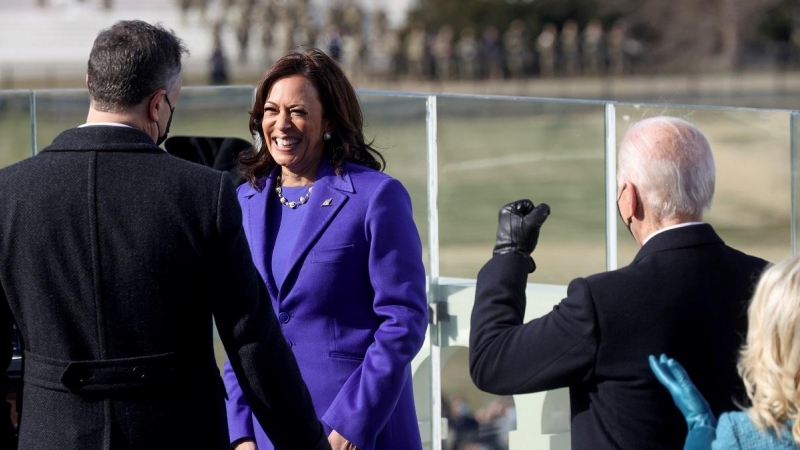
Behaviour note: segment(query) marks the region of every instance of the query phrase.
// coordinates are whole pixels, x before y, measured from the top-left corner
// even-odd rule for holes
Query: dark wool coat
[[[710,225],[702,224],[668,230],[654,236],[643,246],[628,267],[571,281],[567,296],[549,314],[523,324],[528,259],[511,253],[493,257],[479,272],[470,339],[470,362],[473,379],[480,388],[500,394],[519,394],[569,387],[570,393],[572,450],[632,449],[682,449],[687,433],[686,422],[666,390],[657,380],[648,365],[648,356],[664,353],[680,362],[708,401],[716,415],[734,409],[733,396],[742,401],[744,390],[736,369],[738,351],[746,333],[747,321],[746,310],[757,279],[767,263],[726,246]]]
[[[212,316],[235,370],[261,421],[284,448],[322,448],[328,445],[294,358],[284,339],[262,282],[253,266],[241,224],[241,213],[229,175],[175,158],[154,145],[150,137],[132,127],[92,126],[66,130],[38,155],[0,171],[0,298],[0,323],[8,325],[10,313],[20,328],[24,343],[24,406],[20,422],[20,449],[229,449],[224,402],[225,393],[213,352]]]

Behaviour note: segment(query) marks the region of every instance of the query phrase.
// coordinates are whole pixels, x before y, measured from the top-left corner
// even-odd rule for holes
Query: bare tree
[[[727,70],[735,68],[739,61],[743,43],[755,36],[757,23],[772,8],[781,0],[672,0],[668,2],[661,0],[612,0],[605,3],[603,13],[624,17],[632,27],[648,37],[646,56],[649,63],[665,69],[680,69],[688,67]]]

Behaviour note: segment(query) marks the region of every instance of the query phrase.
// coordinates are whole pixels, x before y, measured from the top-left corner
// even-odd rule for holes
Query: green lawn
[[[550,204],[553,213],[544,227],[536,255],[539,269],[531,281],[564,284],[576,276],[605,269],[605,214],[604,111],[602,105],[589,105],[439,97],[438,102],[438,208],[441,276],[473,278],[490,253],[494,238],[497,209],[506,202],[525,197]],[[617,105],[617,133],[619,138],[631,122],[657,114],[677,115],[696,123],[707,135],[715,153],[718,180],[714,206],[707,219],[718,227],[726,242],[774,260],[789,253],[791,205],[790,160],[790,120],[788,112],[685,109],[635,105]],[[426,98],[361,95],[365,116],[365,134],[386,157],[388,173],[403,181],[411,196],[416,220],[426,249],[428,244]],[[248,86],[216,89],[184,88],[174,118],[170,135],[236,136],[248,139],[247,111],[251,106],[252,91]],[[88,103],[85,91],[37,91],[37,145],[41,150],[61,130],[84,122]],[[29,93],[0,93],[0,166],[8,165],[30,155],[31,137]],[[620,265],[626,264],[637,250],[626,230],[619,226]]]

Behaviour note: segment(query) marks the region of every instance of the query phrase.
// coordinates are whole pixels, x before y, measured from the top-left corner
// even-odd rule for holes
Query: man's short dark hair
[[[181,74],[181,56],[189,53],[182,41],[173,31],[164,28],[159,24],[153,25],[138,20],[118,21],[111,27],[100,32],[94,43],[88,62],[88,89],[96,110],[117,112],[138,104],[144,99],[159,89],[165,89],[170,92],[179,86]]]

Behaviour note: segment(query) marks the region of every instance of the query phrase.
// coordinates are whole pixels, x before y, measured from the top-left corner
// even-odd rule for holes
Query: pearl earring
[[[326,141],[330,140],[331,138],[331,134],[329,132],[325,132],[323,135],[323,140]]]

